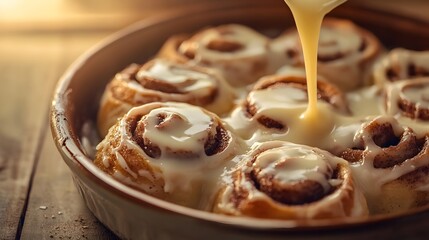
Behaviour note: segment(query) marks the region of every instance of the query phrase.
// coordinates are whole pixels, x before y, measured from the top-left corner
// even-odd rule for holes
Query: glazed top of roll
[[[326,63],[339,60],[345,60],[345,65],[353,65],[355,61],[371,56],[380,51],[380,46],[376,37],[371,33],[349,21],[343,19],[331,18],[326,18],[323,22],[321,26],[318,53],[318,59],[319,63]],[[299,39],[298,32],[294,29],[289,29],[278,38],[274,40],[273,47],[278,50],[282,48],[281,45],[287,51],[284,53],[290,57],[300,58],[303,62],[301,50],[301,44]],[[357,56],[360,52],[364,56]]]
[[[385,109],[387,114],[392,116],[397,115],[400,117],[404,117],[414,119],[416,123],[429,121],[429,77],[417,77],[412,79],[405,79],[400,81],[396,81],[387,85],[384,90],[385,98]]]
[[[139,148],[143,150],[144,154],[153,159],[163,159],[163,161],[172,161],[176,162],[181,159],[186,162],[193,161],[205,162],[212,156],[226,151],[230,148],[229,143],[232,141],[230,133],[226,130],[223,124],[217,116],[198,107],[183,103],[152,103],[131,109],[120,122],[119,134],[122,136],[122,140],[124,144],[134,145],[139,144]]]
[[[377,37],[370,32],[356,25],[352,22],[344,19],[330,18],[326,18],[323,22],[321,28],[318,49],[318,71],[321,76],[326,77],[326,80],[335,84],[343,91],[350,91],[355,90],[370,83],[370,71],[374,62],[379,57],[383,50],[382,46]],[[287,63],[293,66],[304,66],[304,58],[300,39],[296,28],[291,28],[272,41],[271,45],[271,49],[278,54],[284,55],[278,58],[281,62]]]
[[[219,71],[232,86],[243,86],[253,83],[260,77],[268,73],[270,69],[270,63],[269,38],[258,32],[250,28],[243,25],[233,24],[226,24],[199,31],[188,39],[179,44],[176,54],[170,53],[166,50],[162,51],[161,55],[174,58],[182,58],[177,55],[185,56],[189,62],[199,65],[210,67]]]
[[[361,215],[366,213],[366,203],[358,189],[354,194],[354,188],[347,162],[325,151],[307,146],[279,141],[270,141],[262,143],[254,144],[251,149],[246,155],[242,156],[241,164],[236,169],[226,173],[223,177],[224,188],[215,207],[218,211],[236,215],[247,215],[259,217],[290,218],[317,218]],[[258,209],[264,207],[264,210]]]
[[[305,76],[297,72],[291,72],[283,75],[281,74],[266,76],[262,78],[256,83],[248,94],[242,105],[237,108],[226,121],[238,132],[251,143],[270,140],[284,140],[302,144],[306,144],[319,147],[323,145],[321,140],[310,137],[316,133],[322,138],[332,131],[335,126],[335,118],[340,115],[346,116],[350,114],[346,98],[336,86],[325,81],[321,77],[318,83],[318,107],[324,117],[318,123],[310,126],[304,125],[301,116],[308,106],[308,100],[306,80]]]
[[[173,100],[185,102],[190,102],[199,105],[209,104],[215,98],[218,93],[218,88],[225,88],[225,82],[211,69],[184,64],[164,59],[154,59],[141,66],[135,64],[130,66],[116,76],[116,79],[126,81],[129,87],[137,92],[130,100],[120,87],[116,86],[112,91],[115,96],[133,105],[145,103],[152,101],[164,101]],[[229,89],[222,89],[223,92],[228,92]]]
[[[229,24],[207,29],[198,33],[188,40],[184,41],[179,48],[179,51],[190,58],[199,61],[215,62],[219,60],[233,60],[262,55],[266,55],[267,53],[268,38],[250,28],[236,24]]]
[[[382,88],[384,84],[388,84],[392,82],[409,79],[412,79],[420,77],[429,76],[429,51],[415,51],[401,48],[397,48],[392,50],[377,63],[374,70],[373,75],[375,82]]]

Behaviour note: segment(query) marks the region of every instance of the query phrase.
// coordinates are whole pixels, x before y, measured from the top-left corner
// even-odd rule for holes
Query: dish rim
[[[334,229],[341,229],[376,223],[383,223],[423,214],[429,213],[429,205],[401,212],[363,217],[356,217],[332,219],[288,220],[261,219],[257,218],[227,216],[196,209],[189,208],[155,198],[119,182],[98,169],[85,154],[78,139],[73,134],[72,127],[66,116],[67,103],[70,86],[76,72],[85,67],[85,63],[90,59],[95,57],[99,52],[126,37],[149,28],[153,28],[160,24],[167,24],[181,18],[185,18],[189,14],[204,14],[204,12],[220,11],[243,6],[239,4],[230,4],[221,5],[207,4],[193,7],[185,11],[167,12],[161,15],[151,17],[137,22],[114,33],[92,47],[77,58],[61,77],[55,89],[52,101],[50,115],[50,125],[55,144],[63,159],[74,174],[77,169],[94,183],[124,200],[143,207],[155,209],[173,214],[185,216],[215,224],[221,224],[226,226],[258,230],[302,231]],[[429,23],[411,17],[353,4],[352,6],[365,10],[376,12],[393,17],[403,18],[421,24],[429,25]]]

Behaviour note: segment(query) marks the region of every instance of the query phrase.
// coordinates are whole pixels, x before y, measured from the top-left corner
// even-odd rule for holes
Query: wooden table
[[[48,125],[48,117],[51,95],[58,79],[70,63],[91,46],[106,36],[130,23],[146,17],[158,14],[171,8],[185,7],[197,0],[186,0],[176,1],[172,0],[156,1],[139,1],[135,0],[119,1],[108,0],[102,1],[93,0],[83,1],[72,0],[56,1],[52,0],[36,1],[32,5],[23,0],[1,0],[0,9],[0,129],[0,239],[118,239],[107,229],[88,211],[73,185],[70,171],[62,160],[54,145]],[[390,9],[423,18],[429,19],[426,15],[429,9],[423,1],[409,1],[409,5],[404,8],[399,1],[391,1]],[[377,8],[381,4],[372,3]]]

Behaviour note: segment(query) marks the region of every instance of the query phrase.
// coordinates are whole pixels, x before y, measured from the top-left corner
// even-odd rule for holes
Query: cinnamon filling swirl
[[[248,177],[253,181],[255,188],[271,197],[273,199],[284,204],[293,205],[298,205],[310,203],[318,200],[324,197],[326,192],[330,192],[332,185],[320,183],[320,179],[331,179],[333,171],[325,162],[320,162],[320,157],[313,152],[294,148],[283,151],[277,149],[275,153],[267,150],[255,156],[252,165],[252,169]],[[309,179],[303,178],[303,176],[308,176]],[[321,175],[316,177],[312,175]]]
[[[331,18],[326,18],[323,22],[321,27],[317,59],[318,57],[318,71],[320,75],[336,85],[342,90],[349,91],[368,84],[371,66],[381,52],[381,45],[377,38],[371,33],[346,20]],[[304,63],[302,48],[297,31],[294,29],[290,29],[272,42],[272,50],[279,52],[284,53],[283,61],[293,66],[302,66]]]
[[[236,215],[245,215],[259,217],[290,218],[304,218],[317,216],[321,218],[328,216],[335,216],[352,214],[351,209],[344,209],[354,205],[354,199],[348,199],[355,193],[350,193],[354,188],[349,178],[349,171],[343,161],[326,152],[315,148],[283,142],[265,142],[253,148],[251,152],[244,156],[243,165],[229,175],[225,176],[225,189],[221,194],[215,207],[215,211]],[[328,209],[337,204],[345,204],[337,209]],[[365,208],[365,201],[362,208]],[[364,211],[358,214],[365,214]]]
[[[224,39],[214,39],[210,41],[206,46],[208,49],[216,51],[223,52],[227,53],[227,52],[231,53],[242,50],[245,47],[241,43],[228,40]]]
[[[250,176],[256,188],[278,202],[289,205],[300,205],[310,203],[319,200],[325,196],[323,186],[319,183],[315,181],[309,180],[302,180],[294,182],[288,184],[284,184],[279,181],[277,181],[273,175],[267,176],[261,176],[260,172],[264,169],[256,168],[251,171]]]
[[[189,103],[198,106],[202,106],[211,111],[221,114],[231,109],[233,105],[234,94],[229,86],[221,76],[208,69],[187,64],[183,64],[168,60],[160,59],[155,59],[143,65],[133,64],[128,67],[117,75],[107,87],[104,93],[99,112],[99,124],[100,132],[104,135],[115,120],[123,115],[132,107],[153,102],[167,102],[169,101]]]
[[[424,76],[429,76],[429,70],[423,68],[418,66],[414,63],[408,63],[405,69],[405,74],[407,77],[405,78],[414,78]],[[391,66],[390,68],[386,69],[386,73],[385,73],[388,80],[392,82],[396,81],[401,80],[401,75],[405,75],[401,72],[401,70],[399,66]]]
[[[390,84],[386,87],[384,91],[385,103],[385,107],[387,114],[392,115],[396,115],[403,116],[407,118],[414,119],[422,121],[429,121],[429,77],[423,77],[421,78],[416,78],[411,81],[407,80],[398,81]]]
[[[184,103],[167,102],[163,103],[156,102],[133,108],[113,126],[106,137],[97,147],[97,154],[94,163],[102,170],[126,184],[139,189],[148,194],[183,205],[196,207],[199,202],[205,199],[200,196],[202,189],[204,173],[208,175],[217,173],[213,168],[222,168],[236,155],[240,153],[239,141],[217,115],[199,107]],[[213,170],[209,173],[205,173],[206,170]]]
[[[398,106],[404,116],[415,119],[419,119],[427,121],[429,120],[429,78],[425,78],[420,80],[416,80],[412,82],[406,83],[401,87],[399,97]]]
[[[329,62],[334,61],[345,58],[349,55],[366,52],[368,45],[368,40],[362,35],[358,34],[359,30],[354,28],[350,23],[345,22],[341,22],[337,20],[331,19],[325,20],[321,29],[319,44],[318,60],[321,62]],[[339,37],[340,34],[343,37]]]
[[[374,73],[373,73],[375,82],[381,86],[391,83],[403,80],[408,80],[423,77],[429,76],[429,64],[427,63],[429,60],[429,51],[415,51],[399,48],[397,48],[392,50],[379,62],[375,66]]]
[[[169,107],[163,107],[154,109],[144,115],[138,115],[129,119],[128,127],[133,139],[148,156],[155,159],[166,158],[174,158],[179,160],[194,161],[199,160],[205,156],[212,156],[225,150],[232,139],[218,118],[210,115],[197,108],[191,109],[183,109],[178,105],[173,108]]]
[[[286,131],[288,127],[284,121],[285,117],[283,115],[282,120],[278,120],[262,113],[268,108],[275,108],[280,102],[284,108],[293,107],[291,108],[301,105],[306,105],[308,100],[306,86],[306,80],[304,77],[280,75],[274,75],[263,78],[257,83],[249,94],[244,105],[244,109],[250,118],[256,118],[259,123],[267,128]],[[343,113],[349,113],[348,107],[342,93],[334,86],[324,81],[318,81],[318,99],[319,99],[331,105],[335,109]]]
[[[359,132],[357,140],[355,138],[356,145],[343,151],[340,156],[350,162],[360,162],[367,158],[372,158],[374,168],[391,168],[401,164],[405,161],[414,157],[422,151],[426,140],[423,138],[418,138],[417,136],[411,128],[407,127],[402,128],[396,120],[392,118],[377,118],[362,128],[361,132]]]
[[[184,57],[198,65],[211,67],[220,71],[227,81],[234,86],[242,86],[253,82],[268,72],[269,68],[269,54],[268,47],[269,39],[257,32],[244,26],[235,24],[229,24],[227,25],[222,25],[200,31],[181,43],[177,50],[176,55]],[[161,51],[161,56],[177,58],[170,53],[168,55],[165,51]]]
[[[161,93],[181,95],[187,95],[191,93],[195,96],[189,96],[187,102],[197,105],[206,105],[213,101],[217,96],[217,82],[216,77],[211,75],[203,70],[194,67],[166,62],[165,60],[157,60],[144,64],[136,74],[136,78],[133,80],[138,82],[143,88],[154,90]]]

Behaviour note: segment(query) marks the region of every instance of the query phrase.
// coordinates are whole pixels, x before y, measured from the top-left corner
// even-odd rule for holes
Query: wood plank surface
[[[98,239],[109,240],[119,239],[100,223],[91,213],[86,207],[81,197],[78,193],[73,183],[70,171],[55,148],[50,132],[47,132],[44,141],[39,163],[34,178],[33,185],[25,218],[21,239],[41,239],[89,239],[94,240]]]
[[[26,199],[33,168],[40,149],[40,140],[46,131],[46,118],[50,96],[56,75],[59,70],[59,64],[63,61],[61,54],[62,50],[60,45],[47,43],[45,37],[31,35],[31,41],[28,41],[29,35],[23,35],[0,37],[0,79],[2,86],[0,90],[0,100],[1,104],[0,119],[0,223],[0,239],[14,239],[22,213],[25,209]]]
[[[44,87],[37,91],[45,97],[40,100],[42,116],[37,116],[42,122],[42,126],[37,128],[42,130],[40,142],[42,151],[36,154],[37,165],[32,183],[25,215],[25,220],[22,230],[21,239],[116,239],[113,235],[97,221],[84,205],[73,184],[70,171],[63,161],[54,145],[48,125],[48,109],[54,86],[59,78],[71,62],[86,50],[111,32],[102,32],[100,33],[81,33],[51,34],[41,37],[47,46],[54,49],[49,55],[55,56],[50,60],[38,60],[44,65],[39,67],[39,72],[51,72],[51,76],[33,75],[32,80]],[[30,58],[37,62],[39,53]]]

